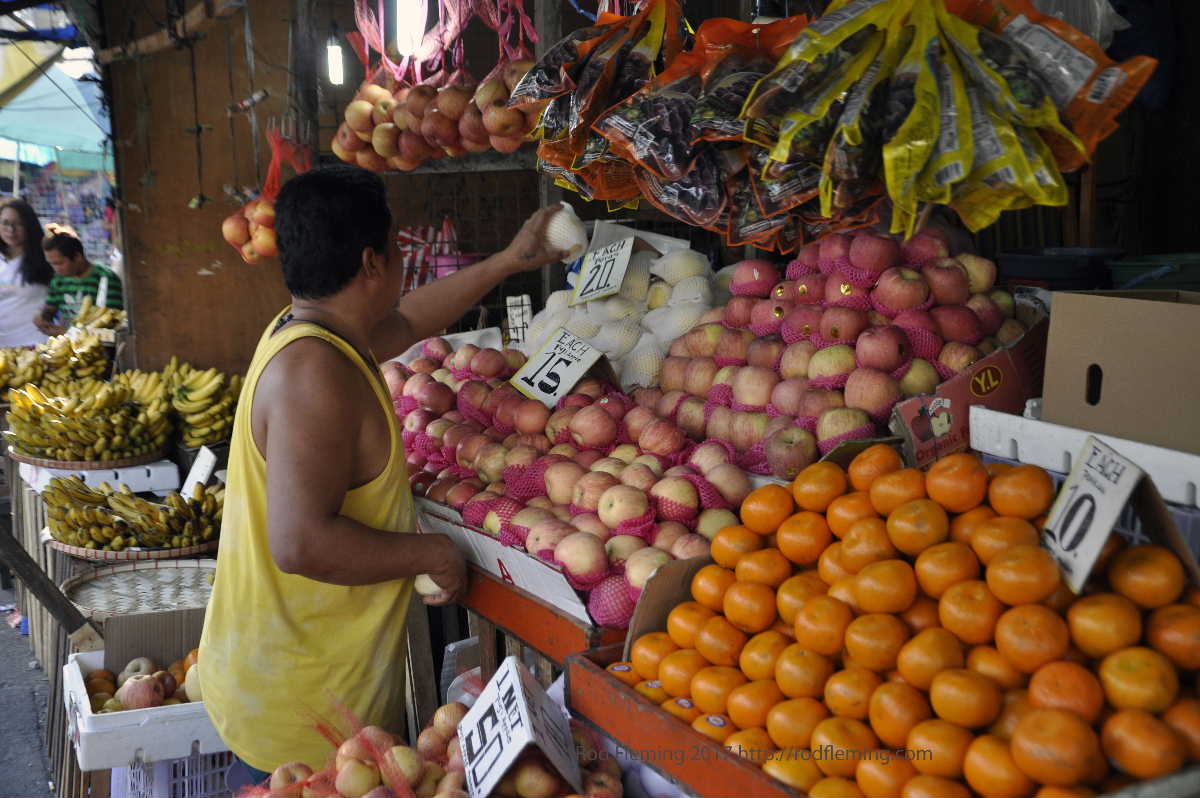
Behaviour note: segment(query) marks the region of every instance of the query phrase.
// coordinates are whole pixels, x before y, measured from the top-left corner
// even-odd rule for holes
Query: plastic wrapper
[[[687,223],[710,228],[714,226],[728,200],[722,168],[722,157],[712,149],[703,149],[697,156],[691,168],[681,179],[674,181],[664,181],[646,169],[635,169],[634,178],[643,196],[664,213]]]
[[[752,182],[758,178],[751,175],[749,180],[736,183],[737,187],[731,198],[731,211],[729,225],[726,235],[730,246],[752,244],[766,248],[770,248],[771,243],[788,220],[786,214],[780,213],[766,217],[756,197]]]
[[[973,141],[971,133],[971,112],[965,82],[959,59],[944,37],[939,37],[936,52],[932,48],[927,57],[935,78],[939,96],[939,134],[929,160],[919,178],[916,193],[919,201],[944,204],[950,201],[952,187],[966,178],[971,169],[973,161]]]

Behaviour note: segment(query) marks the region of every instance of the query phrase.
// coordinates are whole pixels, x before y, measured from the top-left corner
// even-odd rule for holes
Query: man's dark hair
[[[57,251],[67,258],[72,259],[84,253],[84,248],[82,242],[78,236],[71,228],[52,223],[46,226],[46,234],[42,242],[42,249],[46,252]]]
[[[362,250],[369,246],[381,253],[385,250],[392,219],[387,204],[384,184],[378,175],[356,166],[338,165],[304,173],[292,178],[283,187],[275,203],[277,241],[285,284],[293,296],[305,299],[319,299],[333,295],[350,283],[362,266]]]

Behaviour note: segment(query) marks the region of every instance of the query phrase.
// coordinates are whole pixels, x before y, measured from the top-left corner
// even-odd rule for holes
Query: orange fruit
[[[1075,712],[1091,724],[1095,724],[1099,720],[1105,699],[1104,691],[1099,681],[1091,671],[1079,664],[1065,661],[1057,661],[1045,664],[1032,675],[1028,687],[1028,697],[1031,705],[1037,708],[1063,709]]]
[[[847,570],[856,573],[871,563],[899,556],[887,533],[885,521],[877,516],[856,520],[843,537],[841,544],[840,561]]]
[[[1019,518],[1004,516],[997,516],[979,522],[976,526],[970,544],[980,561],[986,566],[995,555],[1015,545],[1039,545],[1039,533],[1029,522]]]
[[[1150,648],[1134,646],[1119,650],[1108,655],[1101,662],[1098,672],[1108,702],[1117,709],[1140,709],[1153,713],[1163,712],[1175,701],[1179,688],[1178,674],[1173,664],[1162,654]]]
[[[1181,601],[1192,606],[1196,606],[1200,607],[1200,587],[1190,587],[1186,589]]]
[[[1017,725],[1026,714],[1035,709],[1029,702],[1027,690],[1022,689],[1009,689],[1004,694],[1001,711],[995,722],[989,727],[988,732],[993,735],[1005,740],[1010,740]]]
[[[656,679],[654,680],[645,680],[634,685],[634,689],[650,702],[660,705],[664,702],[670,699],[670,697],[662,686],[661,682]]]
[[[1053,502],[1056,492],[1054,485],[1048,473],[1040,467],[1031,465],[1019,465],[994,476],[988,486],[988,504],[1001,515],[1015,517],[1031,520],[1046,513]]]
[[[985,464],[985,467],[989,475],[989,479],[993,479],[1001,474],[1008,472],[1015,467],[1013,464],[1001,462],[994,462]]]
[[[1191,760],[1200,760],[1200,699],[1192,698],[1182,698],[1176,702],[1160,717],[1186,742]]]
[[[846,492],[848,485],[846,474],[839,465],[829,461],[818,461],[805,468],[796,477],[791,486],[791,496],[800,509],[816,512],[824,512],[834,500]]]
[[[759,728],[748,728],[736,732],[728,737],[724,742],[725,748],[760,767],[776,749],[765,729]]]
[[[840,579],[830,586],[826,594],[841,601],[842,601],[851,607],[856,613],[861,611],[861,607],[858,601],[856,591],[855,593],[856,577],[851,576]]]
[[[1001,615],[995,626],[995,643],[999,652],[1017,668],[1026,673],[1032,673],[1045,664],[1064,657],[1069,647],[1069,632],[1065,621],[1050,609],[1036,604],[1027,604],[1011,608]]]
[[[845,632],[845,645],[847,654],[859,665],[871,670],[883,672],[895,668],[899,652],[910,637],[908,627],[897,617],[889,614],[875,613],[860,616],[850,623]]]
[[[710,553],[715,563],[726,568],[734,568],[743,556],[761,549],[765,546],[765,540],[763,536],[751,530],[745,526],[738,525],[724,528],[715,535],[710,545]]]
[[[974,645],[992,642],[997,621],[1004,611],[1004,606],[992,593],[984,581],[971,580],[955,584],[946,590],[939,601],[939,619],[943,627],[954,633],[965,643]]]
[[[1076,601],[1077,596],[1066,583],[1062,581],[1061,575],[1057,586],[1052,593],[1040,602],[1051,609],[1060,614],[1065,615],[1069,608]]]
[[[197,664],[200,652],[198,648],[193,648],[185,657],[183,662],[185,674],[190,671],[191,667]]]
[[[1177,556],[1166,547],[1155,545],[1141,545],[1124,549],[1113,558],[1107,573],[1110,584],[1116,592],[1127,597],[1140,607],[1154,609],[1177,601],[1183,592],[1186,580],[1183,568]]]
[[[950,540],[970,545],[971,538],[979,523],[990,518],[996,517],[996,512],[988,506],[982,505],[954,517],[950,523]]]
[[[1044,785],[1034,794],[1034,798],[1095,798],[1097,795],[1096,791],[1088,787],[1081,785],[1058,786],[1056,785]]]
[[[1072,641],[1087,657],[1100,658],[1119,649],[1136,644],[1142,637],[1142,618],[1138,607],[1126,597],[1113,593],[1099,593],[1079,598],[1068,610],[1067,617]]]
[[[824,690],[824,702],[835,715],[863,720],[867,718],[870,698],[876,688],[882,684],[882,679],[872,671],[858,667],[850,667],[833,674],[826,682]]]
[[[1147,641],[1152,647],[1166,655],[1179,668],[1187,670],[1200,668],[1200,607],[1184,604],[1175,604],[1161,607],[1155,610],[1149,618],[1146,631]]]
[[[897,508],[909,502],[926,497],[924,473],[914,468],[905,468],[881,475],[872,482],[868,491],[871,502],[877,513],[882,516],[887,516]]]
[[[749,634],[756,634],[771,628],[777,617],[775,591],[768,585],[746,581],[738,581],[726,591],[723,603],[723,610],[725,618],[738,629]]]
[[[716,615],[714,611],[695,601],[688,601],[677,605],[669,614],[667,620],[667,632],[672,641],[681,648],[691,648],[694,644],[696,635],[705,622]]]
[[[710,714],[725,713],[729,694],[735,689],[747,683],[747,679],[743,673],[736,668],[724,666],[706,666],[695,673],[690,683],[690,698],[703,713]]]
[[[930,701],[935,713],[940,717],[953,723],[972,729],[988,726],[999,716],[1002,705],[1002,695],[996,684],[987,677],[970,670],[959,668],[951,668],[942,671],[935,676],[930,687]]]
[[[1092,776],[1103,769],[1104,762],[1099,739],[1093,729],[1079,716],[1069,711],[1056,709],[1032,709],[1021,718],[1014,729],[1010,743],[1010,751],[1015,762],[1022,772],[1038,783],[1066,786],[1090,781]]]
[[[886,525],[889,538],[896,548],[907,555],[915,557],[929,547],[946,540],[949,534],[949,519],[945,511],[941,506],[929,499],[917,499],[901,505],[888,515]]]
[[[759,551],[748,553],[741,557],[735,567],[735,575],[739,581],[756,583],[776,588],[793,574],[793,564],[776,548],[765,548]]]
[[[631,661],[635,671],[645,680],[652,680],[658,678],[659,667],[662,659],[679,648],[666,633],[657,632],[644,635],[635,642],[631,649]]]
[[[987,471],[978,457],[972,454],[960,453],[946,456],[935,462],[926,473],[925,485],[928,496],[949,512],[964,513],[980,505],[987,496],[989,477]]]
[[[663,702],[660,707],[672,715],[686,723],[690,724],[703,713],[701,712],[689,698],[683,697],[671,698]]]
[[[959,781],[926,774],[918,774],[905,784],[899,798],[970,798],[970,790]]]
[[[974,791],[985,798],[1007,798],[1011,796],[1028,796],[1035,787],[1034,782],[1020,770],[1011,756],[1007,741],[984,733],[976,738],[967,749],[963,764],[964,778]]]
[[[1166,722],[1143,710],[1125,709],[1115,713],[1104,722],[1101,734],[1101,742],[1105,755],[1122,771],[1142,780],[1151,780],[1170,774],[1182,767],[1188,756],[1187,747],[1183,738]]]
[[[896,449],[885,444],[876,444],[854,456],[847,469],[847,475],[851,485],[855,491],[868,491],[875,479],[883,475],[903,468],[903,460]]]
[[[890,559],[869,564],[856,575],[854,583],[854,591],[860,610],[867,613],[900,613],[907,609],[915,600],[917,592],[917,582],[912,566],[900,559]]]
[[[797,644],[793,644],[783,651],[776,662],[775,679],[783,693],[789,698],[816,698],[822,696],[826,680],[833,674],[835,669],[832,660],[821,654],[808,650]]]
[[[938,602],[926,596],[918,596],[911,606],[900,615],[910,629],[915,634],[930,628],[940,627],[940,621],[938,615]]]
[[[961,777],[966,752],[974,738],[971,732],[963,727],[942,719],[932,718],[918,723],[909,733],[905,746],[908,750],[923,752],[912,760],[915,768],[922,774],[954,779]]]
[[[662,684],[664,690],[672,697],[690,697],[690,687],[693,677],[700,671],[710,666],[706,659],[695,649],[688,648],[675,651],[665,656],[659,664],[658,679]]]
[[[835,716],[821,721],[813,730],[809,749],[823,752],[817,762],[818,766],[826,775],[835,776],[852,777],[858,761],[864,753],[878,747],[879,741],[876,735],[867,725],[856,719]]]
[[[702,567],[694,576],[691,583],[691,594],[694,600],[706,608],[715,612],[720,611],[723,606],[724,593],[736,580],[736,576],[732,570],[713,564]]]
[[[641,677],[634,669],[631,663],[627,662],[615,662],[606,667],[606,671],[623,683],[629,686],[633,686],[642,681]]]
[[[735,732],[735,728],[729,718],[721,714],[710,714],[697,717],[692,723],[692,728],[721,745]]]
[[[819,557],[817,568],[818,574],[822,580],[831,585],[840,579],[854,575],[854,573],[847,569],[840,559],[842,547],[842,541],[836,541],[828,546]]]
[[[916,560],[914,568],[917,580],[923,592],[929,597],[937,599],[953,584],[978,578],[980,570],[979,560],[970,547],[963,543],[950,541],[934,545],[922,551]]]
[[[800,608],[808,598],[826,593],[828,586],[814,569],[795,574],[780,585],[776,593],[777,610],[781,619],[789,625],[793,624]]]
[[[872,693],[868,707],[868,718],[872,728],[886,745],[893,748],[900,748],[904,746],[912,729],[920,723],[932,717],[932,711],[926,695],[908,684],[897,682],[888,682],[881,685]]]
[[[927,691],[932,684],[935,676],[944,670],[962,668],[964,663],[964,652],[963,645],[955,635],[942,627],[924,630],[905,643],[898,655],[896,665],[898,671],[908,684]]]
[[[798,565],[809,566],[816,564],[822,553],[834,539],[826,519],[821,514],[808,511],[803,511],[790,516],[782,522],[776,534],[778,549],[789,561]]]
[[[795,616],[794,631],[797,643],[804,648],[826,656],[835,656],[843,649],[846,628],[854,618],[854,614],[849,605],[842,601],[827,595],[820,595],[807,599]]]
[[[819,722],[830,716],[828,709],[819,701],[810,697],[785,700],[775,705],[768,711],[766,726],[769,736],[776,746],[783,748],[807,749],[810,743],[812,731]]]
[[[765,726],[769,712],[773,707],[786,699],[774,679],[761,679],[744,684],[734,689],[727,697],[726,712],[738,729],[747,729]]]
[[[773,678],[776,661],[784,649],[791,645],[791,640],[779,631],[769,630],[756,635],[750,639],[740,653],[738,666],[751,681]]]
[[[1024,686],[1027,681],[1027,676],[1006,659],[995,647],[988,645],[979,645],[972,648],[967,654],[966,663],[967,668],[990,678],[1001,687],[1007,689],[1015,688]]]
[[[863,798],[864,794],[853,779],[829,776],[822,779],[813,785],[808,791],[809,798]]]
[[[707,621],[696,635],[695,647],[712,665],[725,666],[732,666],[737,664],[742,649],[748,641],[748,636],[724,617],[716,616]]]
[[[825,511],[825,516],[832,533],[840,539],[844,538],[849,529],[855,522],[863,519],[878,518],[868,494],[862,491],[856,491],[839,496],[833,500]]]
[[[784,748],[770,756],[762,766],[764,773],[803,794],[813,785],[823,778],[823,774],[806,750],[791,748]]]
[[[795,511],[795,505],[790,492],[785,488],[776,484],[768,484],[751,491],[745,498],[740,508],[740,515],[743,525],[761,535],[773,534],[783,521]]]
[[[900,756],[884,756],[864,758],[858,762],[855,772],[855,780],[866,798],[895,798],[900,795],[904,785],[916,775],[916,770],[909,761]]]
[[[1061,584],[1058,563],[1048,551],[1036,545],[1017,545],[996,554],[987,567],[986,578],[989,587],[999,600],[1011,605],[1038,603],[1049,597]]]

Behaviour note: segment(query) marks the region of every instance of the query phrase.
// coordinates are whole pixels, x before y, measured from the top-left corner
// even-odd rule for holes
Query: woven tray
[[[217,568],[215,559],[156,560],[101,567],[64,582],[62,588],[67,597],[90,619],[102,622],[114,616],[206,607],[211,593],[208,577]]]
[[[215,552],[218,547],[218,541],[214,540],[198,545],[180,548],[156,548],[152,549],[130,548],[119,551],[91,549],[67,544],[52,538],[46,542],[53,549],[84,560],[103,562],[124,562],[175,559]]]
[[[30,465],[54,469],[78,471],[89,470],[113,470],[121,468],[145,464],[164,459],[167,451],[165,447],[155,452],[137,457],[105,461],[67,461],[39,458],[23,454],[10,446],[8,450],[9,455],[13,460]]]

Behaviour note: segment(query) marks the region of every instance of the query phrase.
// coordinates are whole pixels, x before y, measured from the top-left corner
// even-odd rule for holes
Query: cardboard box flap
[[[628,661],[632,644],[644,634],[651,632],[665,631],[667,618],[672,609],[689,596],[692,578],[703,567],[714,562],[708,557],[699,557],[686,560],[675,560],[664,565],[654,572],[647,582],[637,603],[629,626],[622,657]]]
[[[104,662],[107,669],[119,674],[131,659],[143,656],[149,657],[165,669],[172,662],[183,659],[193,649],[198,647],[204,622],[205,608],[195,608],[183,610],[109,617],[103,624],[103,632],[106,644]]]

